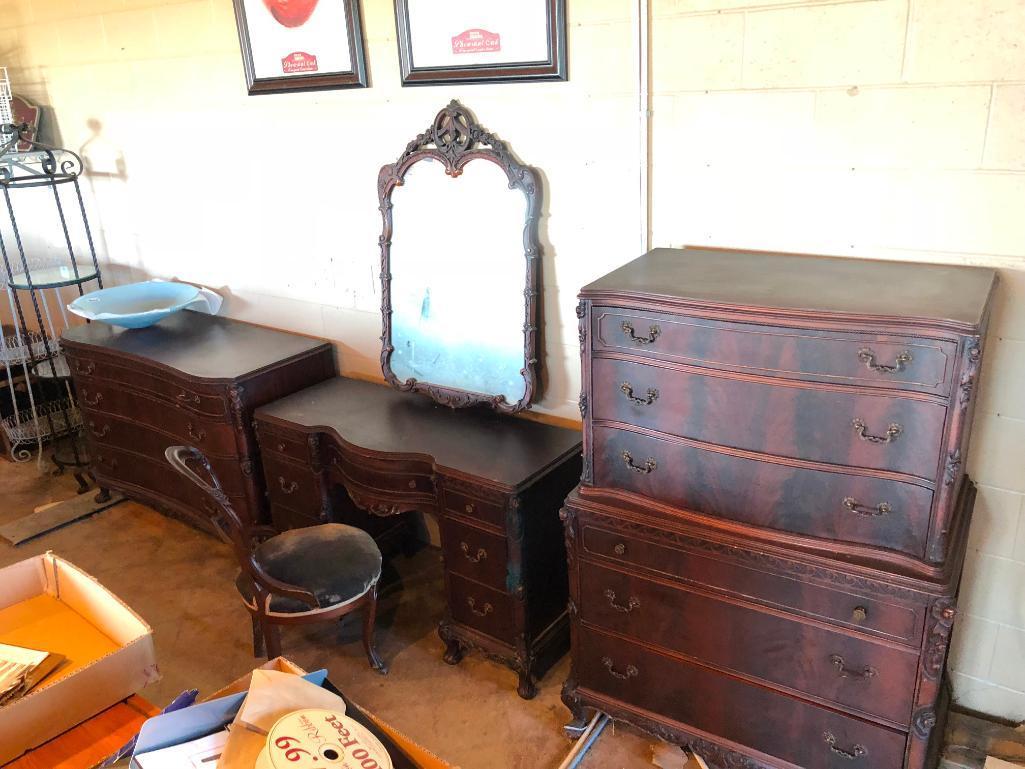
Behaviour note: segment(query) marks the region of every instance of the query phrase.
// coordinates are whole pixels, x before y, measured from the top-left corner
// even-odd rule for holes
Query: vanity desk
[[[255,410],[255,420],[273,519],[279,529],[330,521],[339,493],[346,492],[356,506],[378,517],[416,511],[433,514],[439,522],[448,606],[438,632],[447,645],[445,661],[456,665],[467,649],[478,649],[519,673],[519,694],[526,699],[535,696],[534,681],[568,650],[566,561],[558,512],[567,493],[576,485],[581,471],[580,432],[510,417],[479,408],[457,410],[378,384],[335,377]]]

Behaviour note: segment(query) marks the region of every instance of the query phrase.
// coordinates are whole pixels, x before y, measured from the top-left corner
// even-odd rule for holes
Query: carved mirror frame
[[[380,169],[378,181],[379,208],[383,221],[383,231],[379,241],[381,253],[382,321],[382,341],[381,364],[385,380],[398,390],[424,393],[440,404],[456,408],[485,404],[499,412],[514,413],[530,408],[537,381],[538,288],[541,257],[538,230],[541,195],[537,172],[518,162],[506,145],[477,123],[472,113],[454,99],[450,104],[439,112],[430,127],[409,143],[397,161]],[[447,176],[459,177],[468,163],[478,159],[494,163],[506,173],[509,189],[522,190],[526,201],[526,212],[522,237],[525,263],[523,339],[524,343],[524,365],[520,372],[525,381],[524,396],[517,402],[510,404],[502,394],[479,393],[411,378],[400,381],[391,368],[392,353],[391,252],[393,225],[391,196],[395,188],[402,185],[408,170],[426,157],[442,162]]]

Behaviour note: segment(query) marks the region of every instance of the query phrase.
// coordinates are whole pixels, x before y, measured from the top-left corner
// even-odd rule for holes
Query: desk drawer
[[[79,386],[89,390],[109,385],[126,388],[163,401],[168,404],[211,418],[223,418],[229,413],[222,393],[213,388],[205,390],[185,381],[166,371],[148,368],[140,363],[130,367],[100,359],[94,359],[68,349],[67,354],[74,377]]]
[[[512,607],[512,598],[506,592],[492,589],[449,571],[447,575],[449,591],[449,606],[455,621],[509,644],[514,642]]]
[[[236,436],[231,425],[213,420],[185,409],[178,408],[157,399],[106,384],[83,383],[78,390],[78,400],[88,423],[91,419],[95,424],[95,429],[101,432],[108,423],[111,416],[117,416],[174,436],[179,443],[193,446],[212,455],[236,455],[238,451]]]
[[[727,322],[684,316],[596,307],[592,310],[593,350],[626,352],[643,357],[673,360],[697,365],[793,378],[846,383],[947,394],[956,356],[955,342],[884,335],[831,332]]]
[[[506,529],[506,512],[504,504],[491,500],[486,500],[445,487],[442,491],[444,507],[448,510],[470,518],[478,519],[504,530]]]
[[[329,445],[326,452],[327,463],[347,478],[366,488],[392,494],[434,494],[434,480],[427,467],[423,473],[401,469],[404,465],[408,467],[410,463],[404,463],[400,460],[385,460],[355,455],[351,457]]]
[[[293,433],[271,428],[264,423],[260,422],[257,429],[258,442],[263,452],[272,452],[288,459],[305,464],[310,462],[312,458],[309,443],[305,433]]]
[[[786,532],[898,550],[919,558],[923,557],[933,495],[931,490],[919,485],[869,476],[786,465],[615,428],[594,426],[594,477],[596,486],[630,491],[694,511]]]
[[[499,590],[506,591],[508,547],[505,538],[459,522],[449,517],[444,517],[440,522],[442,545],[447,569]]]
[[[311,517],[317,517],[322,509],[322,496],[317,477],[306,468],[279,459],[269,454],[263,454],[262,459],[268,498],[274,504],[289,508]]]
[[[583,561],[580,568],[580,618],[585,622],[693,657],[708,664],[788,688],[903,725],[909,724],[919,658],[917,650],[864,639],[844,632],[661,583]]]
[[[936,476],[946,414],[944,405],[908,397],[862,394],[852,390],[824,389],[819,387],[745,380],[722,375],[705,375],[631,360],[598,358],[593,361],[592,396],[594,419],[620,422],[730,447],[838,465],[905,473],[933,481]]]
[[[575,670],[580,686],[757,750],[806,769],[902,769],[906,734],[833,711],[772,689],[754,685],[689,662],[584,627],[579,632]]]
[[[600,518],[594,523],[584,516],[581,521],[581,545],[586,556],[606,559],[629,569],[642,568],[659,575],[681,580],[703,588],[736,596],[782,610],[905,643],[918,649],[924,624],[926,598],[919,604],[904,605],[873,596],[872,587],[883,593],[887,586],[860,579],[864,589],[826,587],[804,579],[796,579],[759,568],[757,554],[737,548],[722,548],[728,557],[713,557],[666,543],[664,534],[652,528],[649,535],[662,541],[652,541],[638,532],[628,534],[603,527]],[[794,573],[805,575],[817,570],[795,561],[790,567]],[[841,582],[843,575],[819,569],[823,576]],[[789,564],[782,559],[776,559],[782,567]]]

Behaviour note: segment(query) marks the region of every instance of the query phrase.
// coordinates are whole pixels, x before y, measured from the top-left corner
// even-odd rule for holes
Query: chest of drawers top
[[[185,310],[164,319],[158,324],[145,329],[124,329],[97,322],[67,329],[62,336],[62,345],[82,353],[96,353],[130,360],[136,365],[151,365],[188,378],[224,382],[237,381],[295,358],[330,349],[329,343],[226,318]]]
[[[882,549],[934,563],[945,558],[956,490],[963,474],[985,330],[997,274],[993,270],[967,267],[883,262],[841,258],[693,249],[657,249],[583,288],[578,309],[583,370],[581,408],[585,426],[584,485],[659,500],[693,513],[817,540],[827,549],[842,543],[857,549]]]

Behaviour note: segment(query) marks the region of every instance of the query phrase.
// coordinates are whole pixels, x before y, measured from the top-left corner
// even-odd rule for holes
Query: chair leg
[[[257,614],[251,614],[253,641],[253,649],[254,657],[259,657],[264,655],[264,637],[261,622]]]
[[[266,654],[268,661],[281,656],[280,629],[278,625],[274,624],[265,617],[262,622],[266,650]]]
[[[388,668],[378,655],[374,647],[374,637],[377,603],[377,585],[375,584],[368,593],[363,613],[363,645],[372,669],[382,674],[388,674]]]

